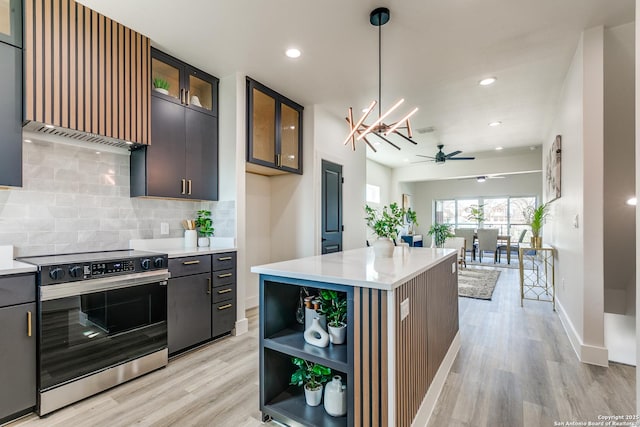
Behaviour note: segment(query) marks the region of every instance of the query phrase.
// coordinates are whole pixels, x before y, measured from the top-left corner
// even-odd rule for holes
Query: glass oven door
[[[165,272],[148,272],[131,275],[40,287],[40,343],[39,360],[40,390],[43,391],[81,377],[152,353],[167,347],[167,293],[166,280],[170,275]]]

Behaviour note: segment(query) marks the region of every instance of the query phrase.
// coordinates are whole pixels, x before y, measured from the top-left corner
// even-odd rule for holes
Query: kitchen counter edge
[[[0,276],[12,275],[16,274],[29,273],[35,273],[37,270],[37,266],[29,264],[18,261],[11,261],[8,263],[0,263]]]

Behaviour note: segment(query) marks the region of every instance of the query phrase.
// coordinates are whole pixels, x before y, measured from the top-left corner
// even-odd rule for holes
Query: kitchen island
[[[292,426],[425,426],[460,346],[458,329],[457,260],[455,250],[398,246],[392,258],[377,258],[370,247],[252,267],[251,271],[260,274],[260,408],[265,419],[271,418]],[[303,327],[296,319],[302,287],[314,295],[323,288],[344,293],[347,299],[347,344],[319,348],[306,343],[303,337]],[[295,366],[290,362],[293,356],[331,368],[347,385],[347,415],[342,417],[331,417],[322,406],[306,406],[302,387],[288,385]]]

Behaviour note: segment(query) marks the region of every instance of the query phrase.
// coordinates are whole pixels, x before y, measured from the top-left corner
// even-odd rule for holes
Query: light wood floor
[[[635,413],[635,368],[616,364],[606,369],[579,363],[559,320],[549,303],[525,301],[525,307],[520,309],[518,289],[518,269],[503,269],[491,302],[460,298],[460,325],[462,348],[449,376],[429,425],[433,427],[465,426],[476,427],[490,426],[529,427],[553,426],[555,421],[596,421],[598,415],[622,415]],[[227,338],[171,361],[168,367],[58,411],[42,419],[32,415],[12,423],[10,427],[26,427],[57,426],[62,427],[181,426],[247,427],[261,425],[258,403],[257,311],[249,312],[250,332],[242,336]]]

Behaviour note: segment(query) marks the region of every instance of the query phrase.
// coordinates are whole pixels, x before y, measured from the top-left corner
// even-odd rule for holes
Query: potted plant
[[[322,300],[322,313],[326,314],[330,342],[334,344],[344,344],[346,337],[346,329],[347,301],[345,296],[343,293],[331,290],[321,290],[320,293]]]
[[[479,226],[485,220],[484,211],[484,205],[471,205],[465,209],[467,214],[465,218],[470,221],[475,223]]]
[[[292,362],[297,368],[295,372],[291,375],[290,385],[304,386],[305,398],[307,405],[312,406],[317,406],[321,403],[323,384],[327,382],[331,377],[331,369],[322,365],[304,360],[293,356]]]
[[[413,235],[414,231],[413,227],[418,225],[416,212],[410,208],[408,208],[406,214],[406,219],[409,225],[409,232],[408,230],[409,235]]]
[[[525,218],[532,231],[531,246],[535,248],[539,248],[542,247],[542,239],[540,235],[541,229],[545,222],[548,215],[549,204],[547,202],[536,207],[532,206],[528,206],[523,212]]]
[[[169,91],[168,90],[170,86],[168,82],[162,78],[156,77],[154,79],[153,77],[153,82],[154,90],[163,94],[168,95]]]
[[[401,208],[395,203],[391,203],[388,208],[385,205],[380,213],[366,204],[364,209],[367,215],[365,218],[367,224],[378,237],[372,244],[376,256],[383,257],[389,257],[393,256],[394,242],[397,237],[398,229],[404,224],[405,210]]]
[[[208,247],[210,244],[210,238],[214,233],[214,228],[212,224],[211,211],[207,210],[199,210],[197,212],[198,216],[196,220],[196,226],[200,237],[198,239],[198,247]]]
[[[432,236],[432,247],[442,247],[446,239],[450,237],[454,237],[454,235],[451,231],[451,226],[447,224],[441,224],[435,223],[431,225],[431,226],[428,232],[429,235]]]

